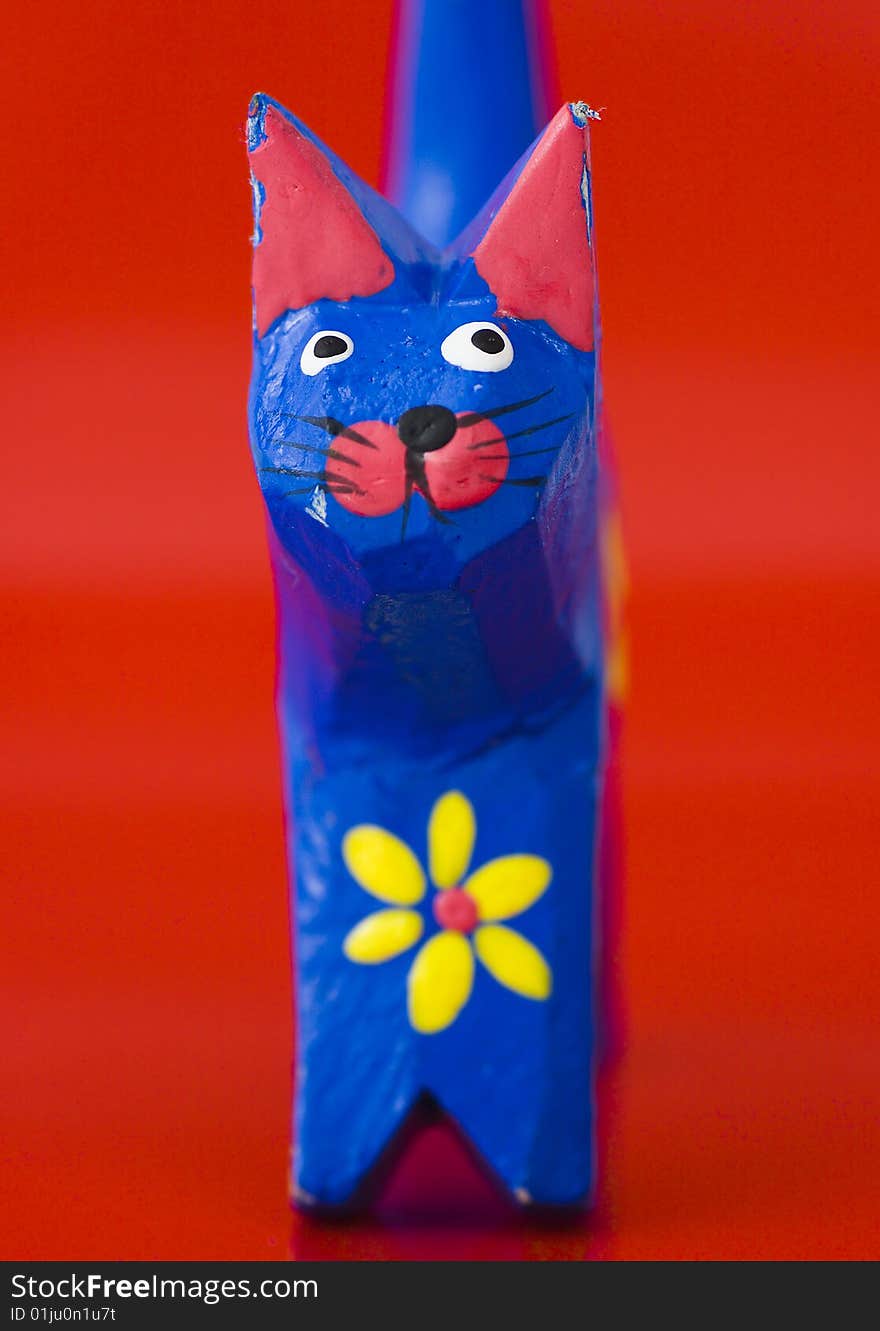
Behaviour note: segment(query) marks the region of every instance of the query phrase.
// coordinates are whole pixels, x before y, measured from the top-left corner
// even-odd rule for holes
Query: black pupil
[[[348,343],[341,337],[331,334],[321,335],[314,347],[314,355],[318,358],[331,358],[344,354],[348,348]]]
[[[471,337],[472,344],[481,351],[491,354],[497,354],[503,351],[505,345],[503,337],[497,330],[489,328],[482,328],[475,331]]]

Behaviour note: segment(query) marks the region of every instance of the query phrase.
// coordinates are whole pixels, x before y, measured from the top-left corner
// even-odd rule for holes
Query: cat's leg
[[[550,1012],[539,1023],[517,1021],[517,1030],[492,1041],[478,1067],[462,1066],[459,1084],[446,1090],[443,1105],[510,1196],[520,1204],[552,1208],[589,1205],[594,1185],[594,1113],[591,1058],[586,1013],[582,1029],[567,1034],[551,1028],[558,1026],[558,1014]],[[485,1048],[485,1036],[478,1037]],[[570,1018],[562,1026],[571,1027]]]
[[[346,840],[345,809],[364,807],[345,774],[319,781],[300,773],[291,839],[296,883],[294,915],[296,1036],[295,1104],[291,1182],[292,1200],[309,1208],[347,1208],[365,1201],[369,1176],[410,1114],[419,1092],[416,1040],[405,1011],[406,973],[425,923],[415,907],[424,892],[424,871],[404,846],[386,861],[367,835]],[[376,774],[369,769],[360,779],[369,786]]]
[[[590,697],[538,735],[526,735],[495,750],[472,773],[462,772],[462,784],[476,790],[488,847],[509,850],[482,869],[480,852],[464,888],[477,898],[481,918],[469,937],[474,954],[473,985],[469,1001],[449,1028],[425,1037],[422,1049],[428,1085],[508,1191],[519,1203],[551,1207],[587,1204],[594,1181],[594,1004],[595,832],[601,793],[599,766],[582,760],[595,726],[595,701]],[[547,864],[546,885],[537,896],[527,881],[531,855]]]
[[[373,1173],[409,1116],[416,1094],[405,1054],[398,1045],[397,1057],[383,1044],[384,1026],[371,1006],[364,1010],[342,998],[343,1010],[328,1022],[326,1005],[321,1019],[300,1024],[313,1028],[298,1051],[295,1094],[295,1116],[290,1184],[291,1200],[308,1209],[347,1210],[368,1202]]]
[[[553,939],[541,933],[541,950],[553,972],[553,991],[545,1001],[530,999],[502,984],[477,961],[473,1001],[458,1020],[455,1037],[437,1036],[431,1062],[437,1071],[437,1096],[517,1203],[550,1207],[588,1204],[594,1181],[593,1016],[589,981],[590,927],[586,913],[568,909]],[[523,935],[539,936],[526,920],[522,927]],[[580,881],[586,897],[587,874]]]

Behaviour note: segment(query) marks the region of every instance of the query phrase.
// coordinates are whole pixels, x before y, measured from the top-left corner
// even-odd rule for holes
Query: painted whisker
[[[352,428],[347,426],[336,418],[327,416],[319,417],[297,415],[293,413],[282,412],[281,415],[312,425],[324,431],[334,437],[343,437],[370,449],[376,449],[377,445]]]
[[[361,434],[352,427],[344,427],[339,433],[339,437],[350,440],[370,449],[377,450],[379,446]]]
[[[258,471],[278,475],[287,475],[301,478],[305,477],[321,479],[337,479],[340,483],[351,486],[356,489],[358,488],[352,478],[346,477],[332,473],[312,471],[290,467],[261,467]]]
[[[355,492],[351,487],[335,486],[330,486],[319,482],[314,484],[289,490],[281,493],[281,497],[288,497],[294,495],[312,494],[316,489],[324,493],[337,494],[350,494]]]
[[[569,414],[543,422],[507,435],[494,437],[469,446],[471,451],[476,451],[491,445],[530,435],[565,421],[571,419],[571,412]]]
[[[534,425],[512,433],[506,436],[508,440],[527,436],[557,424],[562,423],[573,418],[574,413],[568,413],[568,414]]]
[[[330,484],[334,484],[354,493],[362,495],[367,492],[358,486],[349,478],[335,473],[325,472],[323,478],[326,483]]]
[[[303,451],[311,452],[358,468],[362,465],[356,460],[332,447],[325,447],[303,444],[298,441],[278,440],[278,444],[287,447],[297,448]]]
[[[547,479],[545,476],[536,476],[516,479],[507,477],[501,478],[495,476],[481,475],[481,479],[504,485],[508,485],[520,487],[533,487],[545,484]]]
[[[277,475],[291,476],[300,479],[310,479],[340,486],[349,492],[363,495],[365,491],[358,487],[351,478],[329,471],[320,472],[297,468],[271,467],[259,468],[260,472],[267,472]]]
[[[562,447],[562,443],[558,445],[542,449],[534,450],[527,450],[505,454],[498,454],[494,455],[482,454],[480,461],[484,462],[492,460],[505,461],[509,456],[510,460],[526,457],[543,455],[557,452]]]
[[[458,428],[472,426],[485,420],[519,410],[538,402],[555,390],[551,387],[538,395],[510,404],[482,411],[468,413],[458,418]]]

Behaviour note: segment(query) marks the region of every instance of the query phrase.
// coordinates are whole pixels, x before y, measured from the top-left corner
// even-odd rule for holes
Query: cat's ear
[[[251,100],[248,123],[248,150],[254,194],[255,222],[253,283],[256,331],[261,337],[280,315],[324,299],[340,302],[378,294],[395,284],[397,261],[402,269],[424,257],[424,246],[398,214],[285,110],[261,94]]]
[[[523,319],[543,320],[561,337],[580,350],[592,350],[595,337],[595,289],[590,200],[588,121],[596,115],[581,103],[565,105],[530,148],[456,246],[462,255],[469,254],[497,300],[497,313]]]

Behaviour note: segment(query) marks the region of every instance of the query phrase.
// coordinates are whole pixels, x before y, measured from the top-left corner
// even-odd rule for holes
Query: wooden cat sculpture
[[[600,398],[586,106],[565,104],[455,244],[436,249],[279,104],[259,95],[251,104],[248,137],[256,216],[253,284],[255,345],[249,416],[253,455],[268,513],[279,622],[278,702],[284,754],[295,937],[297,1048],[293,1186],[300,1205],[347,1206],[418,1104],[440,1105],[519,1204],[582,1203],[591,1193],[596,849],[603,776],[606,610],[601,567]]]

